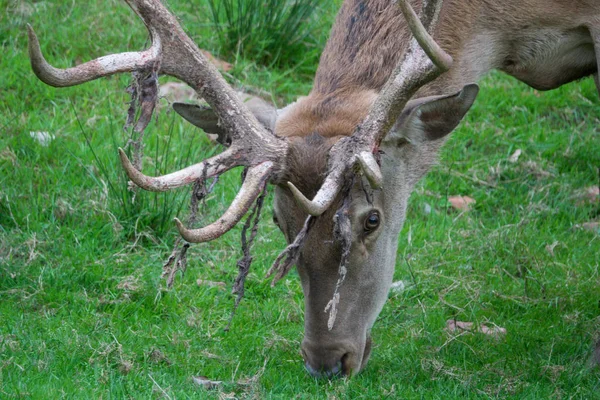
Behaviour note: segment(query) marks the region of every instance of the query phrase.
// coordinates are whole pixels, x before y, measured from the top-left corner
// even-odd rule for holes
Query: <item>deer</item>
[[[293,265],[297,268],[304,296],[304,338],[300,347],[306,370],[314,377],[352,376],[365,368],[370,357],[372,345],[370,332],[387,299],[393,276],[400,231],[406,218],[407,203],[414,186],[436,162],[438,151],[472,106],[478,94],[477,80],[493,69],[501,70],[539,90],[551,89],[592,74],[600,91],[597,59],[600,54],[600,4],[592,0],[444,0],[346,0],[341,7],[320,60],[311,93],[280,110],[261,102],[248,105],[231,89],[159,0],[125,0],[147,26],[153,45],[143,52],[113,54],[67,69],[54,68],[43,57],[33,28],[29,28],[29,50],[33,72],[45,83],[58,87],[75,85],[116,73],[151,70],[180,79],[191,86],[212,108],[176,103],[172,107],[189,122],[217,136],[226,149],[216,156],[167,175],[150,177],[135,168],[121,149],[118,154],[129,179],[145,190],[165,191],[217,176],[239,165],[246,169],[245,179],[233,202],[217,221],[199,229],[188,228],[176,218],[175,222],[182,237],[191,244],[216,240],[237,224],[268,185],[274,186],[273,219],[289,245],[269,271],[279,281]]]

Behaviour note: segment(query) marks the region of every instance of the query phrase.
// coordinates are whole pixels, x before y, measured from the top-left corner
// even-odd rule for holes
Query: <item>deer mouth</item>
[[[347,353],[342,357],[341,362],[341,373],[337,376],[350,376],[355,375],[361,372],[366,366],[370,357],[372,345],[372,341],[370,336],[367,336],[360,360],[360,365],[356,362],[360,354]]]

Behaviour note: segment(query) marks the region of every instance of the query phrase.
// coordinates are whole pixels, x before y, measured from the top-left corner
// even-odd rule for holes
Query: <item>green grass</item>
[[[297,59],[306,57],[308,47],[316,47],[315,36],[312,31],[315,27],[311,20],[320,18],[317,0],[297,0],[291,1],[269,0],[208,0],[213,23],[219,38],[220,49],[229,55],[234,55],[255,60],[275,66],[285,65],[289,66],[297,64]],[[318,51],[309,52],[315,58],[309,61],[313,65],[318,59]]]
[[[84,7],[72,2],[23,2],[0,0],[0,230],[0,398],[219,398],[232,393],[239,398],[563,398],[600,398],[600,372],[589,365],[592,345],[600,330],[600,235],[574,226],[598,219],[600,205],[578,201],[578,191],[597,184],[600,161],[600,102],[590,79],[543,94],[496,73],[484,81],[476,105],[445,147],[439,164],[418,187],[411,200],[408,218],[401,236],[395,278],[408,284],[405,291],[391,295],[373,330],[375,350],[366,371],[349,380],[316,381],[305,372],[299,351],[303,328],[303,300],[296,272],[272,289],[263,275],[285,242],[270,220],[270,208],[264,213],[246,293],[229,332],[224,332],[235,298],[228,292],[236,275],[235,262],[240,255],[239,228],[213,243],[192,246],[187,274],[178,277],[172,290],[164,291],[160,268],[177,236],[169,221],[172,215],[185,216],[188,192],[184,188],[172,194],[138,193],[139,206],[130,206],[115,148],[127,142],[123,128],[128,77],[113,77],[73,88],[53,89],[39,82],[30,71],[26,54],[25,22],[34,24],[49,60],[62,67],[111,52],[142,48],[146,35],[132,13],[120,1],[90,2]],[[147,130],[145,171],[164,172],[219,151],[187,124],[163,108]],[[308,92],[316,64],[285,70],[266,70],[250,60],[238,59],[229,79],[269,91],[280,105]],[[168,2],[201,47],[219,53],[209,22],[209,10],[203,1]],[[474,335],[451,336],[444,330],[446,320],[451,318],[506,327],[507,335],[500,340]],[[235,193],[230,188],[239,184],[238,170],[226,175],[208,202],[205,222],[216,216]],[[478,201],[472,210],[462,214],[448,210],[447,195],[469,195]],[[200,375],[225,382],[210,392],[193,384],[192,377]],[[46,147],[40,146],[28,133],[45,130],[57,137]],[[331,11],[315,33],[321,46],[334,16]],[[227,283],[227,288],[197,286],[196,279]],[[523,151],[517,163],[507,161],[517,148]],[[556,243],[552,256],[546,248]]]

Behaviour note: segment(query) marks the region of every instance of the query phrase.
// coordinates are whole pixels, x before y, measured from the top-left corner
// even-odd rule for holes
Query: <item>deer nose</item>
[[[329,379],[351,374],[357,371],[360,365],[355,362],[359,355],[354,352],[351,346],[340,344],[328,346],[312,342],[305,338],[302,343],[301,350],[305,363],[305,367],[311,376],[318,378],[325,378]]]
[[[365,342],[357,344],[350,341],[341,341],[329,345],[310,340],[305,337],[301,346],[301,352],[305,363],[305,367],[311,376],[318,378],[325,378],[329,379],[337,377],[354,375],[364,368],[370,357],[372,341],[370,336],[367,336]]]

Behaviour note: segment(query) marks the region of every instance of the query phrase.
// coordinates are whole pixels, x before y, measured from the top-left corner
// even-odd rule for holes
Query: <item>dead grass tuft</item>
[[[155,364],[161,364],[172,365],[172,363],[168,358],[160,349],[154,348],[149,352],[148,357],[150,361],[151,362]]]
[[[139,278],[138,276],[131,275],[126,277],[123,280],[117,284],[117,289],[123,290],[129,292],[134,292],[140,289]]]

